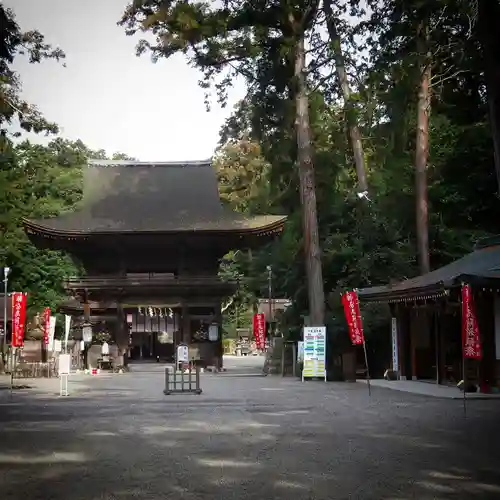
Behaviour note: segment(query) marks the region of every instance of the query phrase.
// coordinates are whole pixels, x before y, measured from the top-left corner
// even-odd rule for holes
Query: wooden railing
[[[218,276],[182,276],[178,277],[153,275],[153,276],[136,277],[124,276],[111,276],[107,277],[101,276],[88,276],[80,278],[71,278],[66,281],[66,287],[71,289],[82,288],[86,289],[143,286],[171,286],[176,287],[191,286],[213,286],[220,287],[237,285],[237,281],[222,281]]]

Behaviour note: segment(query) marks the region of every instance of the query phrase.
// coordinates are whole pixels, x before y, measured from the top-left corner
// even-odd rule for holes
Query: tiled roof
[[[441,294],[445,289],[460,285],[461,281],[468,282],[472,280],[477,283],[482,279],[490,281],[497,279],[500,283],[500,245],[477,247],[474,251],[459,259],[447,265],[426,274],[390,285],[378,286],[361,289],[358,292],[361,299],[367,301],[391,301],[396,299],[415,298]]]
[[[222,204],[219,195],[216,173],[211,164],[211,160],[195,162],[179,162],[159,163],[116,161],[92,161],[84,173],[84,193],[80,208],[76,211],[48,219],[24,221],[26,227],[43,232],[78,234],[137,232],[229,231],[250,231],[281,226],[287,217],[281,216],[259,216],[250,218],[226,209]]]

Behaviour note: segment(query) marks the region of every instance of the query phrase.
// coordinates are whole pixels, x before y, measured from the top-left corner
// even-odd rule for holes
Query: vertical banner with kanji
[[[464,358],[477,359],[481,359],[482,353],[478,323],[475,311],[474,302],[470,285],[464,284],[462,287],[462,329],[463,351]]]
[[[254,315],[253,322],[253,331],[255,338],[257,348],[261,350],[265,349],[266,335],[265,315],[263,313],[259,313]]]
[[[43,317],[44,323],[44,333],[43,342],[45,346],[49,346],[50,326],[50,316],[51,318],[50,311],[50,307],[49,309],[48,307],[44,309]]]
[[[342,295],[342,301],[346,318],[348,324],[351,341],[353,345],[360,345],[364,343],[364,337],[361,317],[358,297],[356,291],[351,291]]]
[[[12,347],[22,347],[24,343],[24,334],[26,314],[26,301],[27,297],[25,293],[19,292],[14,292],[12,295]]]

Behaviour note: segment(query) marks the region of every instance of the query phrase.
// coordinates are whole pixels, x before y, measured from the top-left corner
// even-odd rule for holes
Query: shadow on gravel
[[[145,399],[138,390],[125,390],[110,380],[108,388],[97,388],[73,398],[59,399],[27,393],[12,403],[8,398],[0,398],[0,488],[2,500],[45,500],[212,499],[305,500],[370,499],[374,500],[500,498],[500,446],[497,405],[479,401],[470,405],[467,420],[461,413],[461,405],[453,401],[434,401],[381,391],[368,398],[364,392],[338,384],[330,387],[272,382],[267,386],[252,386],[247,393],[230,392],[231,379],[217,398],[209,394]]]

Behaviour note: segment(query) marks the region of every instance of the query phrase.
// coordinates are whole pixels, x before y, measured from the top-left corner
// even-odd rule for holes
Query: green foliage
[[[430,135],[431,146],[428,167],[431,257],[433,269],[467,253],[478,237],[496,232],[497,198],[493,154],[478,42],[471,31],[468,2],[446,2],[446,10],[437,2],[393,2],[373,2],[371,17],[355,26],[339,25],[349,70],[357,74],[351,81],[355,95],[357,118],[362,130],[364,151],[369,167],[370,203],[355,197],[356,182],[343,111],[337,105],[336,82],[319,70],[309,68],[317,83],[323,74],[321,83],[311,95],[310,104],[324,279],[327,295],[329,335],[338,350],[347,347],[348,337],[339,294],[347,289],[378,284],[413,276],[417,273],[415,258],[415,211],[413,171],[417,84],[415,34],[419,21],[430,19],[432,27],[431,47],[434,79]],[[233,275],[245,275],[244,286],[250,302],[266,293],[266,265],[272,265],[275,296],[291,298],[293,302],[282,322],[289,336],[297,338],[303,319],[308,313],[302,250],[303,235],[298,193],[293,124],[293,104],[284,90],[291,85],[284,68],[261,56],[254,73],[257,80],[224,127],[221,134],[222,144],[230,143],[233,153],[250,138],[259,144],[262,161],[270,165],[265,193],[268,212],[289,214],[284,234],[274,243],[252,254],[251,259],[244,255],[232,263]],[[368,339],[387,327],[387,308],[362,305]],[[234,192],[236,197],[241,165],[237,158],[222,156],[226,171],[235,167],[234,176],[227,175],[225,179],[235,179]],[[357,48],[370,54],[369,59],[355,58]],[[318,45],[311,47],[311,59],[320,58]],[[338,2],[336,14],[342,14],[348,3]],[[353,7],[358,13],[361,3],[353,1]],[[357,44],[352,40],[355,35],[362,38]],[[225,184],[224,191],[231,191],[230,185]]]
[[[22,226],[22,217],[37,218],[50,217],[73,208],[81,196],[81,179],[82,167],[86,163],[88,151],[79,140],[74,143],[57,139],[46,146],[34,145],[26,141],[16,146],[10,146],[0,158],[0,174],[3,178],[0,184],[4,190],[0,195],[1,230],[0,235],[0,262],[11,267],[10,289],[28,292],[30,312],[40,311],[44,307],[54,308],[64,296],[63,284],[65,279],[71,275],[76,275],[79,271],[67,256],[59,252],[38,249],[31,244],[26,235]]]
[[[54,48],[45,42],[42,34],[37,31],[22,32],[15,19],[14,13],[0,4],[0,133],[3,138],[7,133],[6,125],[19,125],[22,130],[38,133],[42,132],[55,133],[59,130],[56,124],[48,122],[34,106],[22,99],[21,94],[21,83],[18,75],[12,68],[12,64],[17,56],[24,56],[28,58],[30,63],[39,63],[45,59],[63,60],[66,56],[60,48]],[[20,135],[19,131],[14,135]]]
[[[269,176],[270,166],[262,156],[259,144],[248,140],[232,141],[225,144],[214,157],[214,167],[218,173],[219,188],[221,199],[229,205],[233,210],[243,213],[263,213],[267,209],[269,190]]]

